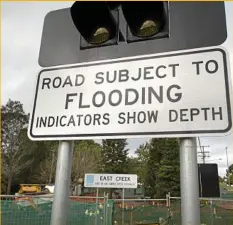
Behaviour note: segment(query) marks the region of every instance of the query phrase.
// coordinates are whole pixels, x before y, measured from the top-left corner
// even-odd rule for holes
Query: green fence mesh
[[[166,206],[166,200],[160,201],[159,202],[152,200],[146,200],[138,201],[140,200],[131,201],[127,201],[127,199],[124,203],[124,208],[122,202],[118,201],[116,202],[113,216],[114,224],[122,224],[122,219],[124,225],[128,225],[147,224],[160,224],[158,223],[164,220],[165,221],[168,217],[168,209]]]
[[[52,208],[52,201],[44,201],[44,203],[37,204],[36,200],[33,200],[33,204],[26,201],[25,202],[21,201],[21,202],[13,200],[1,200],[1,224],[6,225],[49,225],[50,223]],[[67,225],[95,225],[95,219],[97,219],[97,225],[112,225],[112,218],[114,202],[110,200],[106,202],[98,203],[99,204],[87,202],[70,201],[69,208],[68,221]]]
[[[232,225],[233,223],[233,200],[201,200],[200,202],[201,222],[202,225]],[[173,214],[172,221],[170,224],[175,225],[180,225],[181,223],[181,204],[180,200],[176,199],[177,200],[171,200],[171,210]]]
[[[129,201],[125,200],[124,203],[120,200],[115,201],[111,200],[106,201],[102,200],[98,200],[98,204],[93,200],[82,199],[82,201],[78,200],[70,200],[68,212],[68,221],[67,225],[137,225],[158,224],[181,225],[181,210],[180,212],[181,203],[180,199],[171,199],[171,204],[169,209],[166,205],[166,200],[161,201],[147,200],[131,200]],[[33,198],[33,201],[18,201],[14,199],[1,201],[1,221],[3,225],[49,225],[50,223],[52,207],[52,201],[39,198]],[[201,225],[233,225],[233,200],[226,200],[215,199],[211,200],[200,200],[201,218]],[[163,221],[167,221],[167,223],[160,223]],[[170,214],[172,218],[168,218]]]

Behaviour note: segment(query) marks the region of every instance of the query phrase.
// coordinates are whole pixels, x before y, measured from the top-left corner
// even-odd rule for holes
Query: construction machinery
[[[37,194],[35,195],[46,194],[53,194],[54,192],[54,185],[42,184],[20,184],[20,188],[18,192],[16,193],[19,195],[23,194],[26,195],[24,194],[28,195],[26,194],[32,195]]]

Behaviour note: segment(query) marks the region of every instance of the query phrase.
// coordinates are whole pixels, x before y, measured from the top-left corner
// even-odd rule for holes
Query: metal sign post
[[[74,141],[61,141],[59,144],[58,155],[56,171],[55,188],[54,198],[53,202],[52,211],[51,221],[51,225],[65,225],[66,223],[68,212],[69,197],[70,185],[71,172],[72,164],[73,142]]]
[[[180,138],[180,172],[181,194],[181,215],[182,225],[200,225],[200,209],[199,198],[198,175],[197,153],[196,146],[196,138]]]

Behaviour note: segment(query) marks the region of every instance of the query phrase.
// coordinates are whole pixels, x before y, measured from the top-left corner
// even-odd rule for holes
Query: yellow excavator
[[[27,194],[31,195],[35,194],[39,195],[37,194],[46,194],[53,193],[54,191],[54,185],[42,184],[20,184],[20,188],[18,192],[16,193],[20,195],[23,194]]]

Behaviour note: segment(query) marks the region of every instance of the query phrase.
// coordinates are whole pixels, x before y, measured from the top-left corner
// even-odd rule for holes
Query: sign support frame
[[[72,161],[73,149],[74,141],[60,141],[59,144],[58,152],[58,156],[56,170],[55,187],[54,198],[52,208],[51,222],[49,223],[52,225],[62,225],[66,224],[68,212],[69,204],[70,181],[71,177]]]
[[[197,153],[196,142],[196,138],[192,137],[193,138],[180,138],[180,174],[181,196],[181,219],[182,225],[200,225],[200,209],[199,198],[198,175]]]

